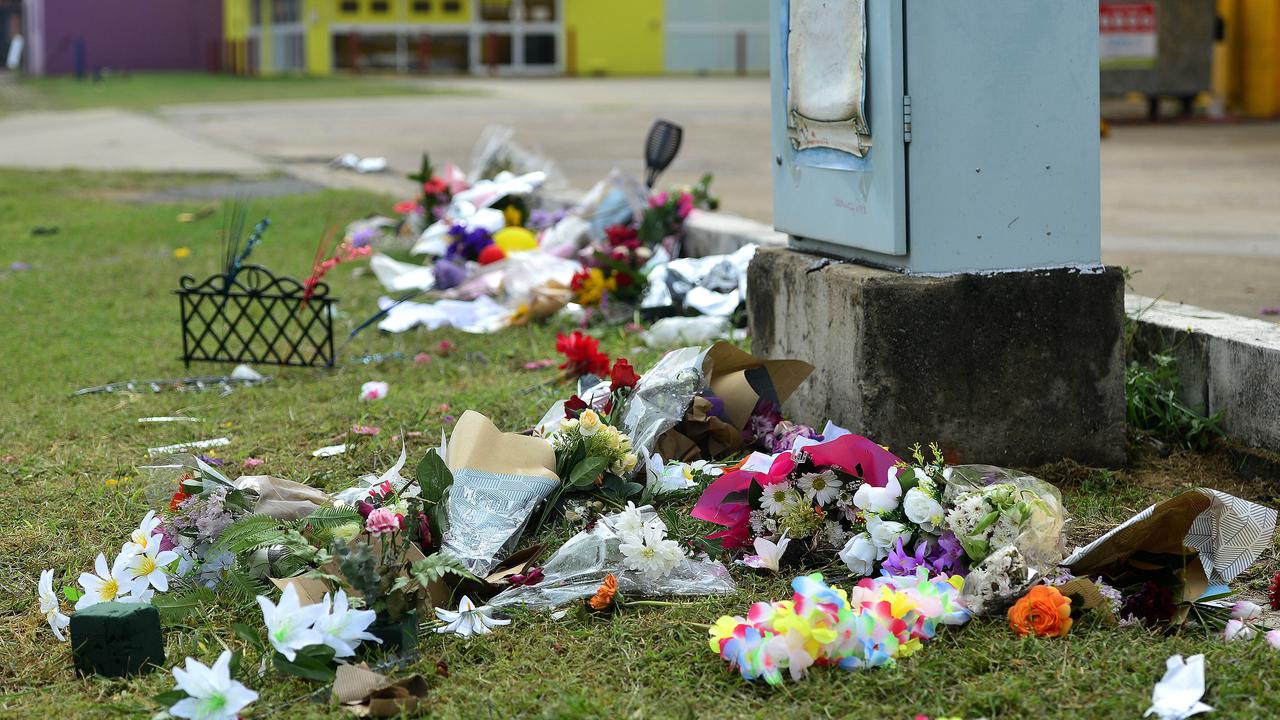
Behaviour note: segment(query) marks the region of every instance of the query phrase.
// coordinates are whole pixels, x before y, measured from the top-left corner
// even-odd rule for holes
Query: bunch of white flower
[[[1025,499],[1015,485],[1008,483],[998,483],[986,487],[974,489],[959,495],[945,517],[946,528],[953,532],[964,548],[972,564],[980,562],[995,551],[1016,543],[1023,529],[1031,519],[1037,504],[1033,500]]]
[[[650,578],[660,578],[669,575],[685,556],[677,542],[666,537],[667,528],[660,518],[656,516],[646,522],[643,515],[632,502],[628,502],[625,509],[614,523],[614,529],[621,541],[619,548],[624,558],[624,563],[629,569],[637,571]]]
[[[331,601],[327,593],[320,603],[302,605],[295,585],[290,584],[285,587],[278,604],[263,596],[256,597],[268,632],[268,639],[273,648],[290,661],[294,660],[298,651],[310,646],[325,645],[333,649],[335,658],[353,657],[359,644],[362,640],[382,641],[366,631],[376,618],[375,611],[350,609],[346,592],[340,589]]]

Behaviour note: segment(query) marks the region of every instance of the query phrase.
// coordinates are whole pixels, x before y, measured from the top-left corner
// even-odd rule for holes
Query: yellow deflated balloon
[[[528,251],[536,249],[538,245],[537,239],[533,232],[524,227],[516,226],[507,226],[493,234],[494,243],[507,253]]]

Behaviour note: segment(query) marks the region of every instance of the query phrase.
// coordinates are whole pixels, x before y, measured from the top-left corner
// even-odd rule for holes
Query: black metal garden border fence
[[[329,297],[327,284],[319,282],[308,296],[305,286],[292,278],[277,277],[267,269],[256,265],[244,265],[231,275],[217,273],[199,284],[191,275],[182,277],[178,291],[183,331],[183,361],[189,367],[192,361],[247,362],[294,366],[333,366],[335,359],[331,306],[339,300]]]

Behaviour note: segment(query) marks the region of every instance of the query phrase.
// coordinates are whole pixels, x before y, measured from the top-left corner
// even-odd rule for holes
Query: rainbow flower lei
[[[965,580],[959,576],[938,575],[931,578],[923,568],[915,576],[863,578],[850,592],[828,586],[819,572],[793,579],[793,600],[753,603],[746,618],[722,615],[710,629],[709,646],[749,681],[761,679],[772,685],[780,684],[784,669],[798,682],[813,665],[837,665],[848,670],[866,667],[894,666],[897,658],[909,656],[935,636],[938,624],[957,625],[967,622],[970,616],[959,596]]]

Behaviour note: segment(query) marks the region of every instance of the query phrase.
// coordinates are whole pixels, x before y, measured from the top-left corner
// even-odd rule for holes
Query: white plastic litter
[[[389,309],[386,316],[378,325],[380,330],[396,333],[404,332],[421,324],[431,331],[444,327],[453,327],[469,333],[490,333],[505,327],[510,322],[511,310],[486,296],[481,296],[473,300],[442,300],[432,303],[403,302],[393,307],[394,300],[382,296],[378,302],[381,309]]]
[[[335,445],[322,447],[312,452],[312,457],[325,458],[340,455],[347,451],[347,444]]]
[[[147,451],[149,457],[153,458],[165,455],[194,450],[200,450],[230,445],[230,439],[223,437],[212,439],[202,440],[150,448]]]
[[[432,267],[397,261],[381,253],[374,253],[370,259],[370,266],[375,276],[388,292],[402,292],[410,290],[431,290],[435,285],[435,275]]]

